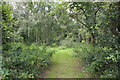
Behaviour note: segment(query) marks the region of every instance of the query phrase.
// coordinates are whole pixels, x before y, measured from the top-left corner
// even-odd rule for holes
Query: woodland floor
[[[73,49],[69,48],[70,49],[66,48],[68,49],[58,48],[54,48],[56,51],[57,52],[53,55],[52,60],[52,64],[49,69],[46,70],[43,75],[44,78],[90,78],[89,74],[86,72],[84,70],[83,62],[79,60],[78,62],[78,58],[74,57],[73,54]]]

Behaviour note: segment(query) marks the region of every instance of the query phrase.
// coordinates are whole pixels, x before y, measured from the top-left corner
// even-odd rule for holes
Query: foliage
[[[105,2],[97,3],[91,3],[93,2],[87,3],[79,2],[73,2],[75,3],[71,3],[70,5],[72,13],[69,15],[77,21],[81,23],[83,26],[87,28],[89,33],[92,36],[88,38],[86,37],[88,36],[84,36],[85,38],[86,39],[82,42],[84,43],[79,43],[79,45],[76,45],[75,50],[78,54],[77,55],[81,57],[86,63],[91,71],[92,72],[98,77],[105,78],[118,78],[119,76],[119,69],[120,63],[119,54],[120,50],[119,37],[120,39],[119,33],[120,31],[118,27],[119,23],[118,21],[119,17],[119,3],[103,3]],[[116,24],[114,22],[115,20]],[[77,13],[74,13],[75,12]],[[79,15],[80,14],[82,15]]]
[[[13,41],[13,38],[12,40],[13,36],[13,26],[11,25],[16,24],[14,22],[16,21],[11,17],[13,17],[12,14],[11,8],[10,4],[4,3],[0,5],[0,6],[2,10],[1,14],[2,12],[2,35],[3,33],[2,37],[3,43],[10,41]]]
[[[51,46],[55,47],[58,46],[62,46],[66,48],[73,47],[75,48],[74,52],[78,53],[77,56],[80,56],[85,62],[88,65],[92,72],[95,72],[99,77],[104,78],[115,78],[119,76],[118,73],[120,65],[120,27],[119,29],[120,22],[119,24],[120,16],[119,12],[120,10],[120,2],[111,3],[101,2],[70,2],[72,3],[67,2],[57,3],[30,2],[12,3],[8,3],[4,2],[0,4],[0,8],[3,10],[0,13],[2,16],[2,39],[3,49],[2,53],[3,57],[3,67],[1,73],[5,77],[18,77],[22,78],[24,77],[28,78],[32,77],[36,77],[38,75],[36,75],[40,68],[40,72],[41,71],[46,67],[47,67],[54,52],[46,47],[47,46]],[[35,44],[39,44],[43,46],[40,46]]]
[[[73,40],[69,39],[64,39],[66,40],[61,40],[60,45],[67,48],[71,48],[74,47],[75,43]]]
[[[32,45],[28,46],[22,43],[9,43],[6,45],[10,47],[7,48],[5,44],[5,46],[7,50],[4,52],[3,57],[4,57],[3,60],[3,71],[5,68],[4,74],[3,72],[3,76],[7,78],[7,77],[10,78],[10,77],[14,78],[12,77],[17,78],[30,78],[37,77],[38,74],[41,73],[42,70],[45,69],[46,66],[47,68],[50,63],[50,57],[51,59],[53,52],[54,54],[54,51],[49,49],[49,50],[44,46],[42,46],[42,47],[35,44],[30,44]]]
[[[118,65],[119,59],[118,54],[119,56],[119,49],[115,50],[113,49],[115,48],[105,47],[93,46],[92,44],[88,43],[80,43],[79,45],[75,47],[74,51],[78,53],[75,55],[81,58],[79,59],[83,59],[83,62],[84,60],[87,66],[89,71],[93,73],[93,76],[97,76],[96,77],[100,76],[102,78],[115,78],[119,77],[119,73],[118,70],[119,66]]]

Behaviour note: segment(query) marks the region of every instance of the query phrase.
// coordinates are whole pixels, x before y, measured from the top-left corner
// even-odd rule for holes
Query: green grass
[[[73,49],[71,48],[62,48],[58,47],[60,48],[56,47],[58,48],[51,48],[57,51],[56,52],[53,56],[52,61],[52,65],[44,74],[44,78],[87,78],[90,76],[85,72],[84,71],[83,66],[82,68],[83,63],[79,61],[78,60],[77,58],[73,56]]]

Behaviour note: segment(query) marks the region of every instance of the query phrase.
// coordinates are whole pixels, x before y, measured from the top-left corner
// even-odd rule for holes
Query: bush
[[[119,73],[118,71],[119,65],[118,67],[119,63],[118,65],[119,60],[118,57],[119,53],[119,49],[116,49],[116,50],[113,48],[108,47],[96,46],[91,45],[93,44],[87,43],[81,43],[77,45],[76,45],[74,50],[77,54],[76,55],[85,62],[89,71],[93,73],[93,76],[97,77],[106,78],[115,78],[119,77]]]
[[[52,42],[51,47],[57,47],[59,45],[57,43],[53,43]]]
[[[75,43],[73,40],[69,39],[64,39],[66,40],[62,40],[60,43],[60,45],[67,48],[71,48],[74,47]]]
[[[48,51],[47,47],[43,46],[40,46],[40,47],[37,45],[33,44],[29,46],[26,45],[22,43],[10,43],[8,44],[6,45],[8,46],[4,46],[3,53],[3,66],[2,66],[4,70],[4,74],[3,77],[7,78],[8,76],[8,78],[12,77],[16,78],[14,77],[19,78],[30,78],[37,77],[37,73],[38,74],[50,64],[50,57],[51,59],[53,52],[54,54],[54,51],[49,49]]]

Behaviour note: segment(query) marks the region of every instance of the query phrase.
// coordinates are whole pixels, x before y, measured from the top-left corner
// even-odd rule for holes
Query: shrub
[[[74,47],[75,43],[73,40],[69,39],[64,39],[66,40],[62,40],[60,43],[61,46],[68,48]]]
[[[59,45],[56,43],[51,44],[52,47],[57,47]]]
[[[118,62],[119,62],[118,54],[119,56],[119,49],[109,48],[111,47],[107,47],[103,46],[105,47],[99,46],[92,46],[92,44],[88,43],[81,43],[77,45],[76,44],[74,51],[78,54],[75,54],[86,63],[88,70],[92,72],[94,74],[92,75],[96,77],[107,78],[115,78],[119,77],[119,72],[118,70],[119,66]]]
[[[48,51],[47,47],[43,46],[39,46],[34,44],[32,44],[29,46],[26,45],[22,43],[10,43],[6,46],[3,47],[6,49],[3,49],[3,66],[2,66],[4,70],[4,74],[6,70],[6,74],[2,77],[8,78],[7,77],[9,78],[11,77],[22,78],[30,78],[37,77],[37,73],[38,74],[50,64],[50,57],[51,59],[53,52],[54,54],[54,51],[49,49]]]

